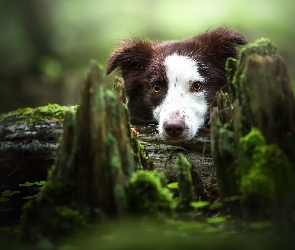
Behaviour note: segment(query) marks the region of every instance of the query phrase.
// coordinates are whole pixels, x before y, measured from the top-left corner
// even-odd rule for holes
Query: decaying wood
[[[35,124],[33,127],[28,126],[24,120],[15,117],[13,118],[6,119],[0,122],[0,136],[1,140],[0,153],[0,186],[3,191],[3,188],[13,190],[19,186],[17,185],[26,182],[34,182],[36,181],[45,180],[47,172],[52,165],[54,161],[58,137],[62,134],[63,128],[62,123],[51,122]]]
[[[18,185],[27,182],[38,182],[46,179],[47,172],[53,165],[58,145],[58,138],[62,135],[63,129],[63,118],[57,121],[54,119],[56,115],[53,111],[51,117],[35,121],[34,124],[28,124],[35,114],[19,116],[19,114],[12,114],[0,120],[0,190],[18,190]],[[178,153],[181,152],[187,157],[192,165],[194,171],[196,171],[204,182],[210,182],[214,171],[213,170],[209,139],[209,133],[204,130],[195,138],[189,142],[184,142],[177,145],[169,145],[161,140],[156,129],[157,124],[135,124],[133,126],[138,133],[138,139],[145,148],[156,169],[165,173],[170,182],[177,180],[176,165],[176,158]],[[64,107],[60,107],[56,105],[56,109],[65,108],[65,112],[70,108]],[[82,118],[87,119],[86,113]],[[75,107],[70,110],[76,110]]]
[[[48,172],[54,163],[56,156],[56,152],[58,145],[58,139],[62,134],[64,127],[63,123],[65,115],[67,111],[76,112],[76,107],[61,107],[57,105],[52,105],[51,110],[51,116],[46,116],[41,119],[36,119],[35,116],[40,115],[40,110],[44,108],[31,109],[32,113],[25,110],[4,115],[0,121],[0,192],[7,190],[21,192],[9,198],[9,202],[0,204],[1,209],[9,212],[1,213],[0,218],[3,223],[9,223],[20,216],[22,212],[21,207],[28,201],[22,197],[38,195],[40,185],[34,185],[35,182],[45,181]],[[147,125],[141,124],[133,126],[138,134],[137,138],[145,148],[145,151],[153,164],[154,168],[164,173],[170,182],[177,181],[177,173],[176,160],[178,153],[182,152],[188,159],[192,166],[191,170],[194,177],[194,184],[196,192],[201,198],[207,198],[207,194],[203,192],[203,183],[211,182],[214,170],[212,164],[208,134],[206,131],[189,143],[185,143],[178,145],[172,145],[166,144],[160,139],[155,127],[158,125]],[[85,125],[87,118],[87,111],[80,111],[81,119]],[[85,150],[83,154],[87,154],[88,144],[81,141],[81,146]],[[89,128],[80,127],[81,131],[90,131]],[[87,138],[92,137],[95,133],[90,135],[82,134]],[[56,112],[64,108],[63,115]],[[18,186],[27,182],[30,186]],[[145,166],[147,169],[152,167]]]
[[[177,175],[176,162],[178,153],[182,153],[188,160],[192,166],[193,171],[198,173],[203,182],[211,182],[214,172],[211,154],[210,143],[208,136],[209,132],[204,130],[196,137],[193,140],[172,145],[166,142],[162,141],[157,131],[157,124],[151,124],[149,125],[132,125],[139,133],[138,138],[142,145],[144,146],[156,169],[160,171],[165,173],[168,178],[170,182],[177,181]]]
[[[228,66],[234,69],[230,76],[230,95],[221,92],[217,94],[217,100],[219,104],[212,114],[211,133],[213,157],[217,173],[219,192],[223,199],[235,196],[239,197],[238,203],[233,208],[238,214],[242,213],[247,219],[270,219],[275,221],[277,225],[285,227],[291,220],[290,215],[295,208],[294,195],[295,187],[294,183],[295,177],[295,102],[284,60],[277,54],[275,45],[267,39],[262,39],[242,49],[241,58],[239,62],[233,60],[229,62]]]

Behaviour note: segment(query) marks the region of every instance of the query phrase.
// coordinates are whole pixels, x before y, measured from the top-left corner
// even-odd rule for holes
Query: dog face
[[[119,66],[126,85],[127,103],[130,113],[132,117],[148,121],[156,120],[159,124],[159,133],[164,141],[177,142],[192,139],[203,126],[205,126],[209,116],[210,106],[214,99],[217,91],[226,85],[227,81],[225,69],[225,64],[228,57],[237,57],[236,45],[241,45],[246,44],[246,39],[239,33],[222,27],[215,30],[206,32],[198,36],[183,40],[177,41],[170,41],[158,43],[145,40],[132,40],[123,42],[111,55],[107,67],[107,75]]]

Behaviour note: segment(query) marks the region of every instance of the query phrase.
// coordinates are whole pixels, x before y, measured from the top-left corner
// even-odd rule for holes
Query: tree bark
[[[35,109],[28,108],[19,110],[5,114],[0,117],[0,185],[1,189],[14,189],[20,184],[26,182],[32,182],[45,180],[48,171],[54,162],[58,139],[62,133],[64,116],[66,112],[75,112],[76,107],[61,107],[57,105],[49,105],[44,107],[40,107]]]
[[[77,107],[63,107],[56,105],[48,105],[50,106],[33,109],[22,109],[0,116],[0,186],[2,191],[7,189],[12,190],[17,190],[19,184],[27,182],[38,182],[46,179],[47,173],[53,164],[56,157],[56,152],[58,145],[58,139],[62,134],[64,126],[63,123],[66,112],[76,112]],[[157,124],[136,124],[132,126],[138,134],[137,138],[144,147],[144,149],[153,163],[155,169],[165,173],[170,182],[177,181],[177,175],[176,162],[177,154],[181,152],[187,157],[193,168],[200,176],[204,182],[211,182],[213,171],[214,173],[210,149],[210,144],[208,136],[209,132],[205,130],[190,142],[185,142],[175,145],[169,145],[161,140],[156,130]],[[81,119],[86,120],[86,113]],[[85,149],[88,146],[84,145]]]
[[[295,208],[294,195],[295,187],[294,183],[295,175],[294,171],[295,163],[295,103],[285,63],[281,56],[277,54],[275,45],[267,39],[262,39],[243,48],[240,61],[230,60],[228,64],[230,75],[230,94],[219,92],[217,96],[218,106],[212,114],[211,136],[214,165],[217,170],[217,176],[220,195],[224,200],[234,196],[239,196],[239,201],[231,204],[232,212],[242,215],[249,220],[261,220],[266,219],[273,220],[278,227],[289,228],[292,221],[290,215]]]

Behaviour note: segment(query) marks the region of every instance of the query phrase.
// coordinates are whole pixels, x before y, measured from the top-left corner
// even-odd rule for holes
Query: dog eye
[[[154,93],[159,93],[161,89],[160,85],[158,84],[153,84],[152,89]]]
[[[200,91],[201,90],[203,86],[201,82],[196,81],[196,83],[195,81],[192,85],[192,90],[195,91]]]

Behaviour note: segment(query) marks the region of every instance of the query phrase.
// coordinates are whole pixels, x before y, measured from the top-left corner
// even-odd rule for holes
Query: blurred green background
[[[250,42],[262,37],[268,37],[277,44],[281,53],[287,62],[291,79],[295,79],[295,53],[294,49],[295,39],[295,9],[292,0],[166,0],[31,0],[1,0],[0,7],[0,113],[27,106],[34,107],[51,103],[56,103],[64,105],[72,105],[78,101],[80,89],[87,72],[88,63],[90,59],[96,59],[102,69],[105,68],[108,56],[116,44],[121,40],[135,36],[158,40],[180,39],[196,35],[207,29],[225,25],[244,33]]]

